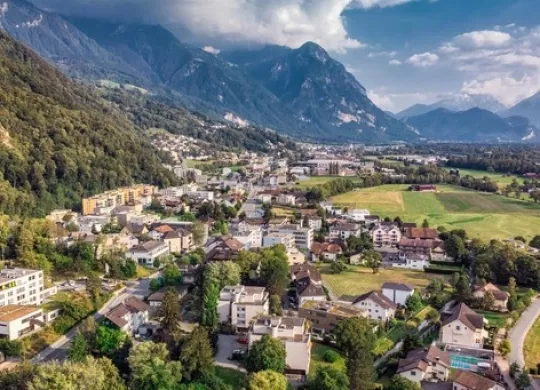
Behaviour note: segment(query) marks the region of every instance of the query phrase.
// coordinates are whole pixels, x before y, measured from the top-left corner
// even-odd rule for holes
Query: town
[[[27,360],[39,365],[51,362],[53,370],[88,359],[108,358],[143,388],[164,388],[189,377],[212,389],[243,388],[249,375],[250,390],[257,381],[286,381],[292,386],[313,389],[436,389],[483,390],[524,389],[531,386],[530,375],[540,370],[533,357],[524,358],[525,335],[534,323],[540,302],[535,298],[540,284],[540,231],[495,234],[493,229],[466,228],[446,214],[440,218],[424,211],[440,201],[441,207],[460,201],[498,207],[515,191],[513,202],[534,208],[538,177],[531,174],[509,177],[495,174],[479,179],[465,169],[447,168],[453,157],[446,154],[404,154],[399,145],[383,149],[388,154],[381,159],[380,149],[302,144],[297,158],[280,156],[280,152],[207,155],[180,157],[189,153],[182,144],[174,143],[162,148],[178,151],[175,165],[168,166],[183,185],[161,188],[143,183],[119,188],[81,199],[80,210],[55,209],[43,219],[19,220],[1,217],[0,233],[4,269],[0,270],[0,369],[17,372]],[[511,206],[507,218],[527,219]],[[151,378],[157,364],[163,378]],[[150,368],[143,356],[156,356]],[[469,207],[466,218],[476,218]]]

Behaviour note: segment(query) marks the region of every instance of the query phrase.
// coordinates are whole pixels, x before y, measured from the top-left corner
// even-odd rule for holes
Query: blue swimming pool
[[[451,367],[454,368],[470,371],[475,369],[479,362],[483,362],[485,360],[474,357],[454,354],[450,354],[450,359]]]

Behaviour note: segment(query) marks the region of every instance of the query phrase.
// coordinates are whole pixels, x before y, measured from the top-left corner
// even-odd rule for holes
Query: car
[[[242,350],[234,350],[229,358],[229,360],[239,360],[243,359],[246,353],[246,351]]]

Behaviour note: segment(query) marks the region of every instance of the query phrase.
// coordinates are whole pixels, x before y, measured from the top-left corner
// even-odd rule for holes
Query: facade
[[[373,230],[372,234],[373,242],[374,246],[383,247],[387,247],[388,246],[392,247],[396,246],[400,242],[402,235],[399,227],[393,224],[389,223],[381,223]]]
[[[82,215],[101,214],[110,214],[111,211],[118,206],[129,205],[134,205],[136,201],[144,200],[146,202],[151,201],[151,196],[157,192],[157,187],[151,185],[141,184],[131,186],[129,187],[122,187],[115,190],[108,191],[88,198],[83,198],[82,203]]]
[[[406,284],[400,283],[387,282],[382,285],[382,293],[389,299],[396,304],[403,306],[405,305],[407,300],[410,296],[414,294],[414,287]]]
[[[295,238],[293,234],[289,233],[277,232],[273,232],[275,233],[270,233],[266,236],[263,237],[263,247],[267,248],[268,247],[272,247],[276,245],[284,245],[286,249],[295,248]]]
[[[399,241],[398,246],[401,252],[406,255],[413,254],[431,257],[433,250],[441,244],[439,240],[425,239],[426,240],[416,239],[404,238]]]
[[[248,250],[252,248],[259,248],[263,246],[263,234],[262,230],[258,227],[255,228],[238,231],[231,233],[232,237],[237,240],[244,244],[244,249]]]
[[[148,241],[132,248],[126,253],[126,257],[134,261],[139,264],[151,267],[153,267],[154,261],[162,258],[166,256],[170,253],[168,245],[166,243],[158,241]]]
[[[453,390],[504,390],[507,388],[505,386],[483,376],[467,371],[458,370],[452,374],[450,378],[453,386]]]
[[[297,264],[301,264],[305,263],[306,259],[306,256],[296,248],[291,248],[287,250],[288,264],[291,265]]]
[[[352,220],[356,222],[363,222],[365,221],[365,217],[370,215],[370,214],[369,210],[363,209],[352,209],[347,213],[347,217]]]
[[[43,310],[39,307],[35,306],[17,305],[8,304],[10,305],[0,306],[0,337],[9,339],[10,340],[15,340],[24,335],[45,326]]]
[[[415,350],[409,352],[405,359],[399,359],[398,366],[396,374],[402,376],[411,381],[416,382],[426,381],[443,382],[447,380],[450,374],[451,362],[449,353],[441,350],[434,345],[428,347]]]
[[[0,306],[9,305],[40,305],[47,297],[56,293],[56,286],[45,290],[43,271],[19,268],[5,268],[0,271]]]
[[[183,298],[188,292],[188,287],[185,285],[181,286],[177,286],[173,287],[168,286],[164,287],[158,291],[150,295],[147,299],[149,306],[155,308],[161,306],[164,296],[168,289],[173,288],[176,290],[178,298],[179,299]]]
[[[268,233],[289,233],[293,234],[295,241],[295,247],[300,248],[309,249],[313,242],[314,237],[314,233],[313,229],[309,228],[303,228],[298,225],[283,225],[270,229]]]
[[[170,253],[182,253],[190,250],[193,248],[194,244],[193,234],[185,229],[180,228],[175,230],[168,232],[163,236],[163,241],[168,247]]]
[[[363,310],[350,304],[345,304],[334,302],[329,302],[311,301],[306,301],[298,308],[298,316],[309,321],[312,332],[323,334],[332,332],[332,331],[339,322],[345,319],[353,317],[365,317],[367,313]]]
[[[367,313],[368,317],[374,320],[378,320],[387,321],[394,317],[398,305],[393,302],[389,299],[380,291],[371,291],[358,297],[353,301],[353,305],[363,310]]]
[[[429,259],[426,255],[410,254],[406,255],[401,253],[396,257],[391,259],[389,263],[393,268],[399,268],[417,270],[423,271],[425,267],[429,267],[430,263]]]
[[[351,236],[359,237],[361,233],[361,229],[359,225],[352,223],[335,223],[330,227],[329,232],[329,239],[338,239],[345,240]]]
[[[326,293],[322,285],[322,282],[315,280],[308,276],[306,276],[295,280],[295,284],[297,289],[297,297],[298,305],[302,305],[305,301],[326,301],[327,299]]]
[[[286,372],[292,374],[308,375],[311,355],[311,341],[310,334],[306,332],[306,323],[305,319],[296,317],[273,317],[264,315],[257,318],[251,327],[248,334],[248,343],[249,349],[257,341],[267,334],[273,338],[278,339],[284,344],[286,352]]]
[[[507,307],[508,303],[509,294],[500,290],[500,289],[491,283],[489,283],[484,286],[476,288],[473,294],[474,297],[478,298],[483,299],[485,295],[488,291],[491,292],[495,300],[492,308],[490,309],[498,311],[503,312],[509,311]]]
[[[324,243],[314,242],[311,247],[312,261],[335,261],[339,258],[337,257],[343,253],[342,248],[338,245],[325,242]]]
[[[311,229],[314,229],[312,230],[317,231],[321,229],[322,227],[322,218],[317,216],[307,216],[305,220],[305,225]]]
[[[289,205],[294,206],[296,202],[296,198],[294,195],[290,194],[280,194],[276,199],[276,203],[284,205]]]
[[[139,328],[148,322],[149,314],[149,307],[150,306],[133,296],[130,296],[123,302],[105,314],[105,318],[112,324],[116,326],[121,330],[129,334],[136,334],[139,332]]]
[[[221,290],[218,305],[219,323],[229,323],[238,329],[245,329],[249,328],[251,321],[260,314],[267,314],[269,309],[269,296],[264,287],[258,287],[237,285],[239,286],[226,286]]]
[[[439,340],[442,343],[481,349],[483,345],[484,338],[487,337],[487,333],[484,329],[484,317],[475,312],[462,302],[453,308],[449,314],[442,319]]]

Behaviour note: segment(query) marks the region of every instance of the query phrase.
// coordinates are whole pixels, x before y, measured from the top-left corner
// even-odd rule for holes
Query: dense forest
[[[172,133],[191,137],[209,143],[217,150],[246,150],[258,152],[269,152],[272,146],[281,149],[295,150],[296,146],[293,141],[272,131],[254,127],[239,127],[229,124],[213,121],[200,114],[193,113],[168,101],[158,101],[156,97],[146,95],[142,92],[132,89],[128,91],[120,88],[101,90],[102,97],[116,105],[121,111],[126,112],[130,120],[143,129],[160,128]]]
[[[159,157],[138,129],[113,108],[107,106],[90,88],[77,84],[66,77],[26,47],[16,42],[0,31],[0,211],[9,214],[22,214],[39,216],[56,207],[78,208],[82,196],[137,182],[145,182],[161,185],[167,185],[177,181],[173,174],[162,167]]]

